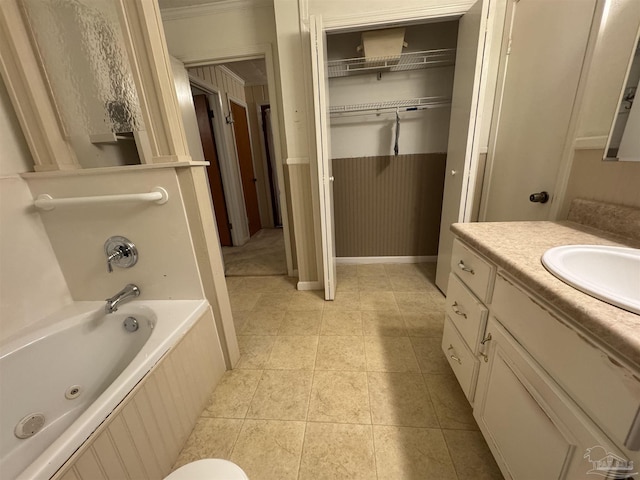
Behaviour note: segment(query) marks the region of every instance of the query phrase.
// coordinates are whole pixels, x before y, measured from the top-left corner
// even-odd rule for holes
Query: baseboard
[[[310,281],[305,282],[298,282],[297,285],[297,290],[304,291],[318,290],[322,290],[323,286],[322,282],[316,281]]]
[[[384,264],[403,263],[420,263],[437,262],[437,256],[383,256],[379,257],[336,257],[336,264],[373,264],[380,263]]]

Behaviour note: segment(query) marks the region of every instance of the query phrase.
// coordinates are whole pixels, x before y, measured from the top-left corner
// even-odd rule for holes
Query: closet
[[[388,29],[357,31],[327,35],[326,53],[329,80],[330,156],[332,160],[336,257],[405,257],[411,261],[434,259],[438,251],[438,246],[458,28],[457,19]]]

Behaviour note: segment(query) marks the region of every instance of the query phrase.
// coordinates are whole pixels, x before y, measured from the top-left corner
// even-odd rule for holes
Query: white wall
[[[330,102],[332,106],[397,100],[431,96],[450,97],[453,83],[453,67],[403,72],[385,73],[379,82],[374,74],[330,79]],[[340,115],[331,117],[331,157],[335,158],[392,155],[395,141],[395,112],[379,115]],[[400,113],[400,127],[399,150],[400,154],[430,153],[446,153],[449,127],[450,107],[445,107],[421,111]]]
[[[0,80],[0,223],[2,227],[0,231],[0,341],[9,337],[22,328],[48,315],[71,301],[71,296],[38,213],[30,209],[33,199],[27,185],[18,174],[33,170],[33,162],[3,82]]]

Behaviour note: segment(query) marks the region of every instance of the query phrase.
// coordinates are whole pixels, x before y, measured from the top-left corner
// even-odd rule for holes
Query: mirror
[[[631,59],[626,80],[621,93],[620,100],[605,152],[604,160],[633,161],[640,161],[640,102],[634,102],[640,79],[640,42],[639,40]]]

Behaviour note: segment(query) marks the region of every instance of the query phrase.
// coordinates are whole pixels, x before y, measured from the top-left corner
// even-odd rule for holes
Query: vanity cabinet
[[[624,446],[639,411],[640,401],[640,380],[604,350],[573,328],[567,319],[529,291],[483,256],[456,238],[452,259],[452,270],[447,295],[443,350],[473,409],[474,416],[504,476],[515,479],[566,479],[589,478],[587,471],[605,477],[607,468],[618,468],[610,478],[627,478],[638,471],[629,460],[640,466],[640,455]],[[609,467],[594,462],[608,458],[612,461]]]
[[[468,400],[473,404],[479,364],[479,352],[482,345],[488,312],[485,302],[491,297],[495,274],[495,267],[456,239],[453,243],[451,272],[449,278],[446,306],[446,314],[442,346],[448,361],[458,380]]]

